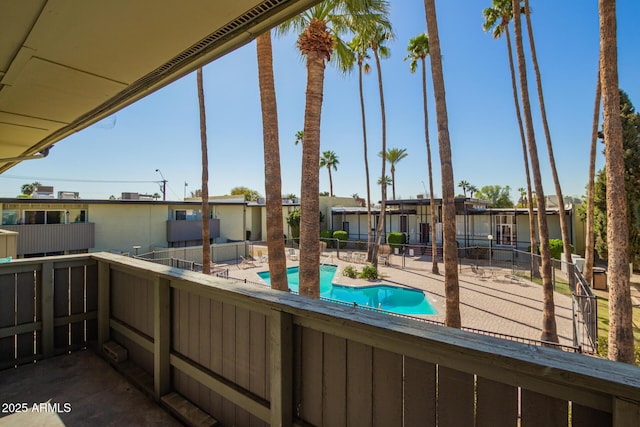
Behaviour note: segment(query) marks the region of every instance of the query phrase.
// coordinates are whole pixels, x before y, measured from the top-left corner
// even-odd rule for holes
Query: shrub
[[[341,249],[346,247],[348,238],[348,234],[346,231],[340,230],[336,230],[338,231],[333,232],[333,238],[339,240],[339,246]]]
[[[392,232],[387,234],[387,242],[390,246],[393,249],[402,247],[406,242],[406,236],[404,233],[398,232]]]
[[[361,240],[357,240],[355,243],[355,248],[359,250],[362,250],[366,249],[367,245],[366,242],[365,242]]]
[[[357,277],[358,273],[357,269],[350,265],[347,265],[343,270],[343,275],[348,277],[351,278],[355,278]]]
[[[365,266],[364,266],[360,274],[360,278],[362,278],[370,280],[374,280],[378,278],[378,273],[377,269],[374,265],[370,264]]]
[[[562,257],[563,248],[563,244],[561,239],[550,239],[549,241],[551,256],[551,258],[560,260]],[[531,246],[529,245],[526,251],[531,252]],[[574,252],[574,246],[570,244],[571,251]],[[538,246],[538,253],[541,252],[539,244]]]
[[[333,230],[322,230],[320,233],[320,237],[322,241],[326,242],[328,248],[334,248],[335,245],[333,239],[332,241],[333,235]]]
[[[291,227],[291,234],[294,239],[299,237],[300,229],[300,209],[295,209],[289,213],[286,220],[288,225]]]
[[[563,244],[561,239],[550,239],[549,242],[550,247],[551,255],[552,258],[560,260],[562,256],[563,248]],[[570,245],[571,250],[573,253],[574,249],[573,245]]]

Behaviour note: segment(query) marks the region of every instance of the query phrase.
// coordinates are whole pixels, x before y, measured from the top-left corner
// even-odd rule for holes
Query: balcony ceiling
[[[123,0],[95,1],[43,0],[0,0],[0,147],[0,174],[28,156],[40,157],[46,149],[67,136],[88,126],[242,45],[252,40],[256,35],[311,6],[319,0],[185,0],[181,1],[167,0],[139,1]]]

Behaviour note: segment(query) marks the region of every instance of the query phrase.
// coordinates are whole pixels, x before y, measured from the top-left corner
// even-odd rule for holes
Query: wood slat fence
[[[59,257],[42,258],[37,261],[14,261],[2,265],[0,272],[0,369],[16,366],[84,347],[86,343],[97,339],[97,315],[98,301],[97,262],[86,256]]]
[[[177,392],[225,425],[260,426],[266,425],[369,426],[640,426],[640,368],[629,365],[475,334],[278,292],[261,286],[242,284],[111,254],[100,254],[75,259],[84,269],[83,293],[98,296],[97,320],[91,304],[85,303],[85,339],[89,341],[97,334],[97,344],[113,340],[128,349],[130,359],[152,378],[153,394],[157,400],[171,392]],[[15,263],[11,272],[0,266],[0,303],[2,308],[10,306],[5,297],[19,301],[16,312],[23,309],[22,301],[38,295],[38,272],[49,271],[51,279],[67,297],[67,319],[79,315],[73,308],[80,274],[64,263],[73,262],[68,258],[58,261],[37,260]],[[26,308],[24,319],[9,328],[6,316],[0,318],[0,330],[6,334],[12,327],[14,343],[25,322],[41,340],[50,327],[45,325],[44,309],[35,304]],[[34,290],[11,294],[7,289],[18,289],[18,279]],[[67,327],[70,344],[80,336],[68,322]],[[35,279],[18,278],[23,269]],[[7,352],[2,352],[0,361],[6,362]]]

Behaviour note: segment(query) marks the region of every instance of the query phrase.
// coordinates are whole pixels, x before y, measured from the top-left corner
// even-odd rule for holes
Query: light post
[[[139,245],[134,245],[133,248],[135,252],[135,253],[136,258],[139,254],[139,249],[142,247]]]
[[[162,178],[162,187],[163,201],[166,201],[166,185],[168,181],[165,179],[160,169],[156,169],[155,171],[159,173]]]
[[[185,180],[184,187],[184,200],[186,200],[186,195],[188,183]]]
[[[489,255],[490,267],[492,264],[492,247],[493,235],[491,234],[490,233],[487,237],[489,241],[490,247]]]

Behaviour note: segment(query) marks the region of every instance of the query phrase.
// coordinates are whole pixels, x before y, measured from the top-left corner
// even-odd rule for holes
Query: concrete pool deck
[[[543,305],[542,300],[542,287],[525,279],[514,281],[504,277],[512,271],[506,268],[495,271],[489,277],[483,278],[472,272],[470,266],[464,264],[459,274],[461,320],[464,327],[539,341],[541,333]],[[332,258],[322,257],[324,262],[338,266],[333,282],[344,285],[359,286],[367,286],[384,283],[408,287],[425,291],[429,301],[437,310],[438,314],[417,317],[443,322],[445,311],[444,278],[444,264],[439,264],[440,275],[431,274],[431,262],[422,257],[405,258],[405,268],[394,265],[380,265],[379,270],[383,277],[377,281],[369,281],[362,279],[351,279],[341,274],[345,266],[351,265],[360,271],[364,264],[345,261],[337,258],[334,251]],[[560,343],[564,345],[572,345],[572,302],[570,297],[555,292],[554,297],[557,328]],[[268,270],[268,262],[256,262],[255,267],[243,268],[235,264],[217,264],[217,267],[228,268],[230,278],[267,284],[256,273]],[[287,267],[297,266],[299,261],[287,260]]]

